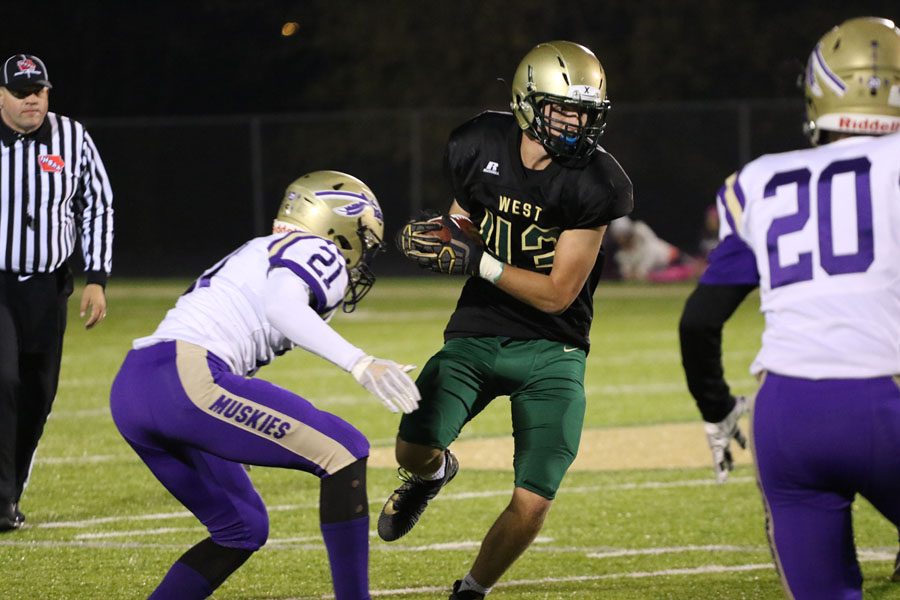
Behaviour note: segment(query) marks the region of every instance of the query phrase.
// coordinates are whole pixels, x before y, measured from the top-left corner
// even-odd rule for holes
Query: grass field
[[[762,509],[748,453],[738,452],[739,465],[728,485],[714,486],[698,414],[683,384],[675,326],[690,286],[654,287],[603,283],[598,291],[587,377],[588,402],[583,447],[575,468],[567,475],[541,536],[495,588],[491,598],[758,599],[783,597],[764,538]],[[58,397],[39,450],[31,482],[22,504],[29,520],[25,529],[0,536],[0,599],[108,598],[146,598],[174,559],[206,534],[198,522],[168,495],[121,439],[107,409],[110,384],[133,338],[149,334],[188,282],[112,282],[109,317],[97,330],[86,332],[72,309]],[[446,598],[451,582],[465,574],[489,525],[509,499],[512,481],[507,399],[499,398],[465,430],[459,441],[461,472],[431,505],[416,529],[400,541],[389,545],[372,536],[370,573],[373,597]],[[330,591],[327,560],[318,529],[318,479],[302,473],[255,467],[251,474],[271,513],[270,542],[216,592],[216,599],[324,598]],[[376,355],[421,365],[441,345],[441,333],[462,281],[437,278],[380,281],[355,315],[338,315],[332,323],[345,337]],[[396,483],[390,452],[398,420],[344,373],[310,354],[295,350],[261,371],[260,376],[285,386],[356,424],[374,444],[368,488],[373,519]],[[869,598],[900,598],[900,586],[887,581],[898,535],[865,501],[855,505],[855,531]],[[746,370],[757,348],[762,321],[753,297],[735,315],[725,331],[725,367],[736,393],[752,393],[755,387]]]

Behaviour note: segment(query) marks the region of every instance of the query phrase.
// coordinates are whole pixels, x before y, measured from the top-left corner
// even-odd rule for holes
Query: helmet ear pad
[[[535,108],[529,99],[516,95],[515,100],[509,104],[518,121],[520,128],[527,131],[533,126],[536,112]]]

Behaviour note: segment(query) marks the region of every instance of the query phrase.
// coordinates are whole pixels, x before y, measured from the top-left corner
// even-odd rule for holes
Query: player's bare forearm
[[[573,296],[568,288],[569,286],[559,285],[559,282],[554,281],[551,275],[546,275],[511,266],[506,265],[500,278],[494,285],[521,301],[547,313],[558,314],[564,312],[577,296],[577,290]]]
[[[556,314],[562,313],[570,306],[584,286],[598,256],[606,226],[590,229],[567,230],[561,234],[556,247],[552,269],[549,274],[543,274],[505,264],[501,277],[496,281],[495,285],[519,300],[547,313]]]
[[[572,304],[587,280],[598,256],[606,225],[595,228],[566,230],[560,236],[556,246],[551,271],[546,274],[532,271],[504,263],[499,279],[491,279],[496,286],[519,300],[547,313],[556,314],[562,313]],[[449,214],[459,214],[468,217],[469,213],[454,199],[449,209]]]

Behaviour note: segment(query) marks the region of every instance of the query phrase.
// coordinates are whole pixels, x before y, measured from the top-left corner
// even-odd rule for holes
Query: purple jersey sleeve
[[[759,285],[759,277],[754,254],[742,239],[733,233],[723,238],[709,256],[709,265],[699,280],[701,284],[712,285]]]

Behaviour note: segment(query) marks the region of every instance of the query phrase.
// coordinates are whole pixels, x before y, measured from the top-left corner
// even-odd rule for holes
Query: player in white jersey
[[[900,373],[900,184],[900,133],[881,137],[853,136],[817,148],[760,157],[727,181],[725,195],[729,208],[727,220],[754,253],[760,278],[761,308],[766,320],[762,348],[750,370],[757,375],[766,370],[809,379],[875,377]]]
[[[406,373],[411,367],[372,357],[343,338],[326,323],[338,308],[350,313],[375,282],[368,264],[382,246],[383,216],[375,194],[359,179],[334,171],[318,171],[299,178],[288,187],[270,235],[251,240],[210,268],[185,292],[152,335],[136,340],[113,384],[111,394],[112,415],[121,433],[164,486],[204,524],[211,535],[179,557],[150,598],[187,600],[206,598],[265,542],[269,531],[267,511],[242,465],[274,466],[311,472],[321,478],[320,520],[337,600],[368,599],[368,506],[365,478],[369,444],[363,434],[339,417],[318,409],[297,394],[251,376],[260,367],[296,346],[318,355],[349,372],[392,411],[412,412],[418,406],[419,392]]]
[[[896,526],[900,525],[900,132],[900,70],[900,29],[887,19],[857,18],[836,27],[821,39],[809,58],[805,82],[810,139],[817,148],[760,157],[729,178],[719,196],[724,207],[722,260],[710,266],[740,284],[759,283],[765,326],[761,350],[750,369],[763,381],[753,411],[753,449],[766,508],[769,539],[788,597],[860,599],[862,578],[855,552],[850,509],[856,493],[863,495]],[[717,461],[725,457],[746,404],[739,400],[723,420],[707,424],[707,433]]]

